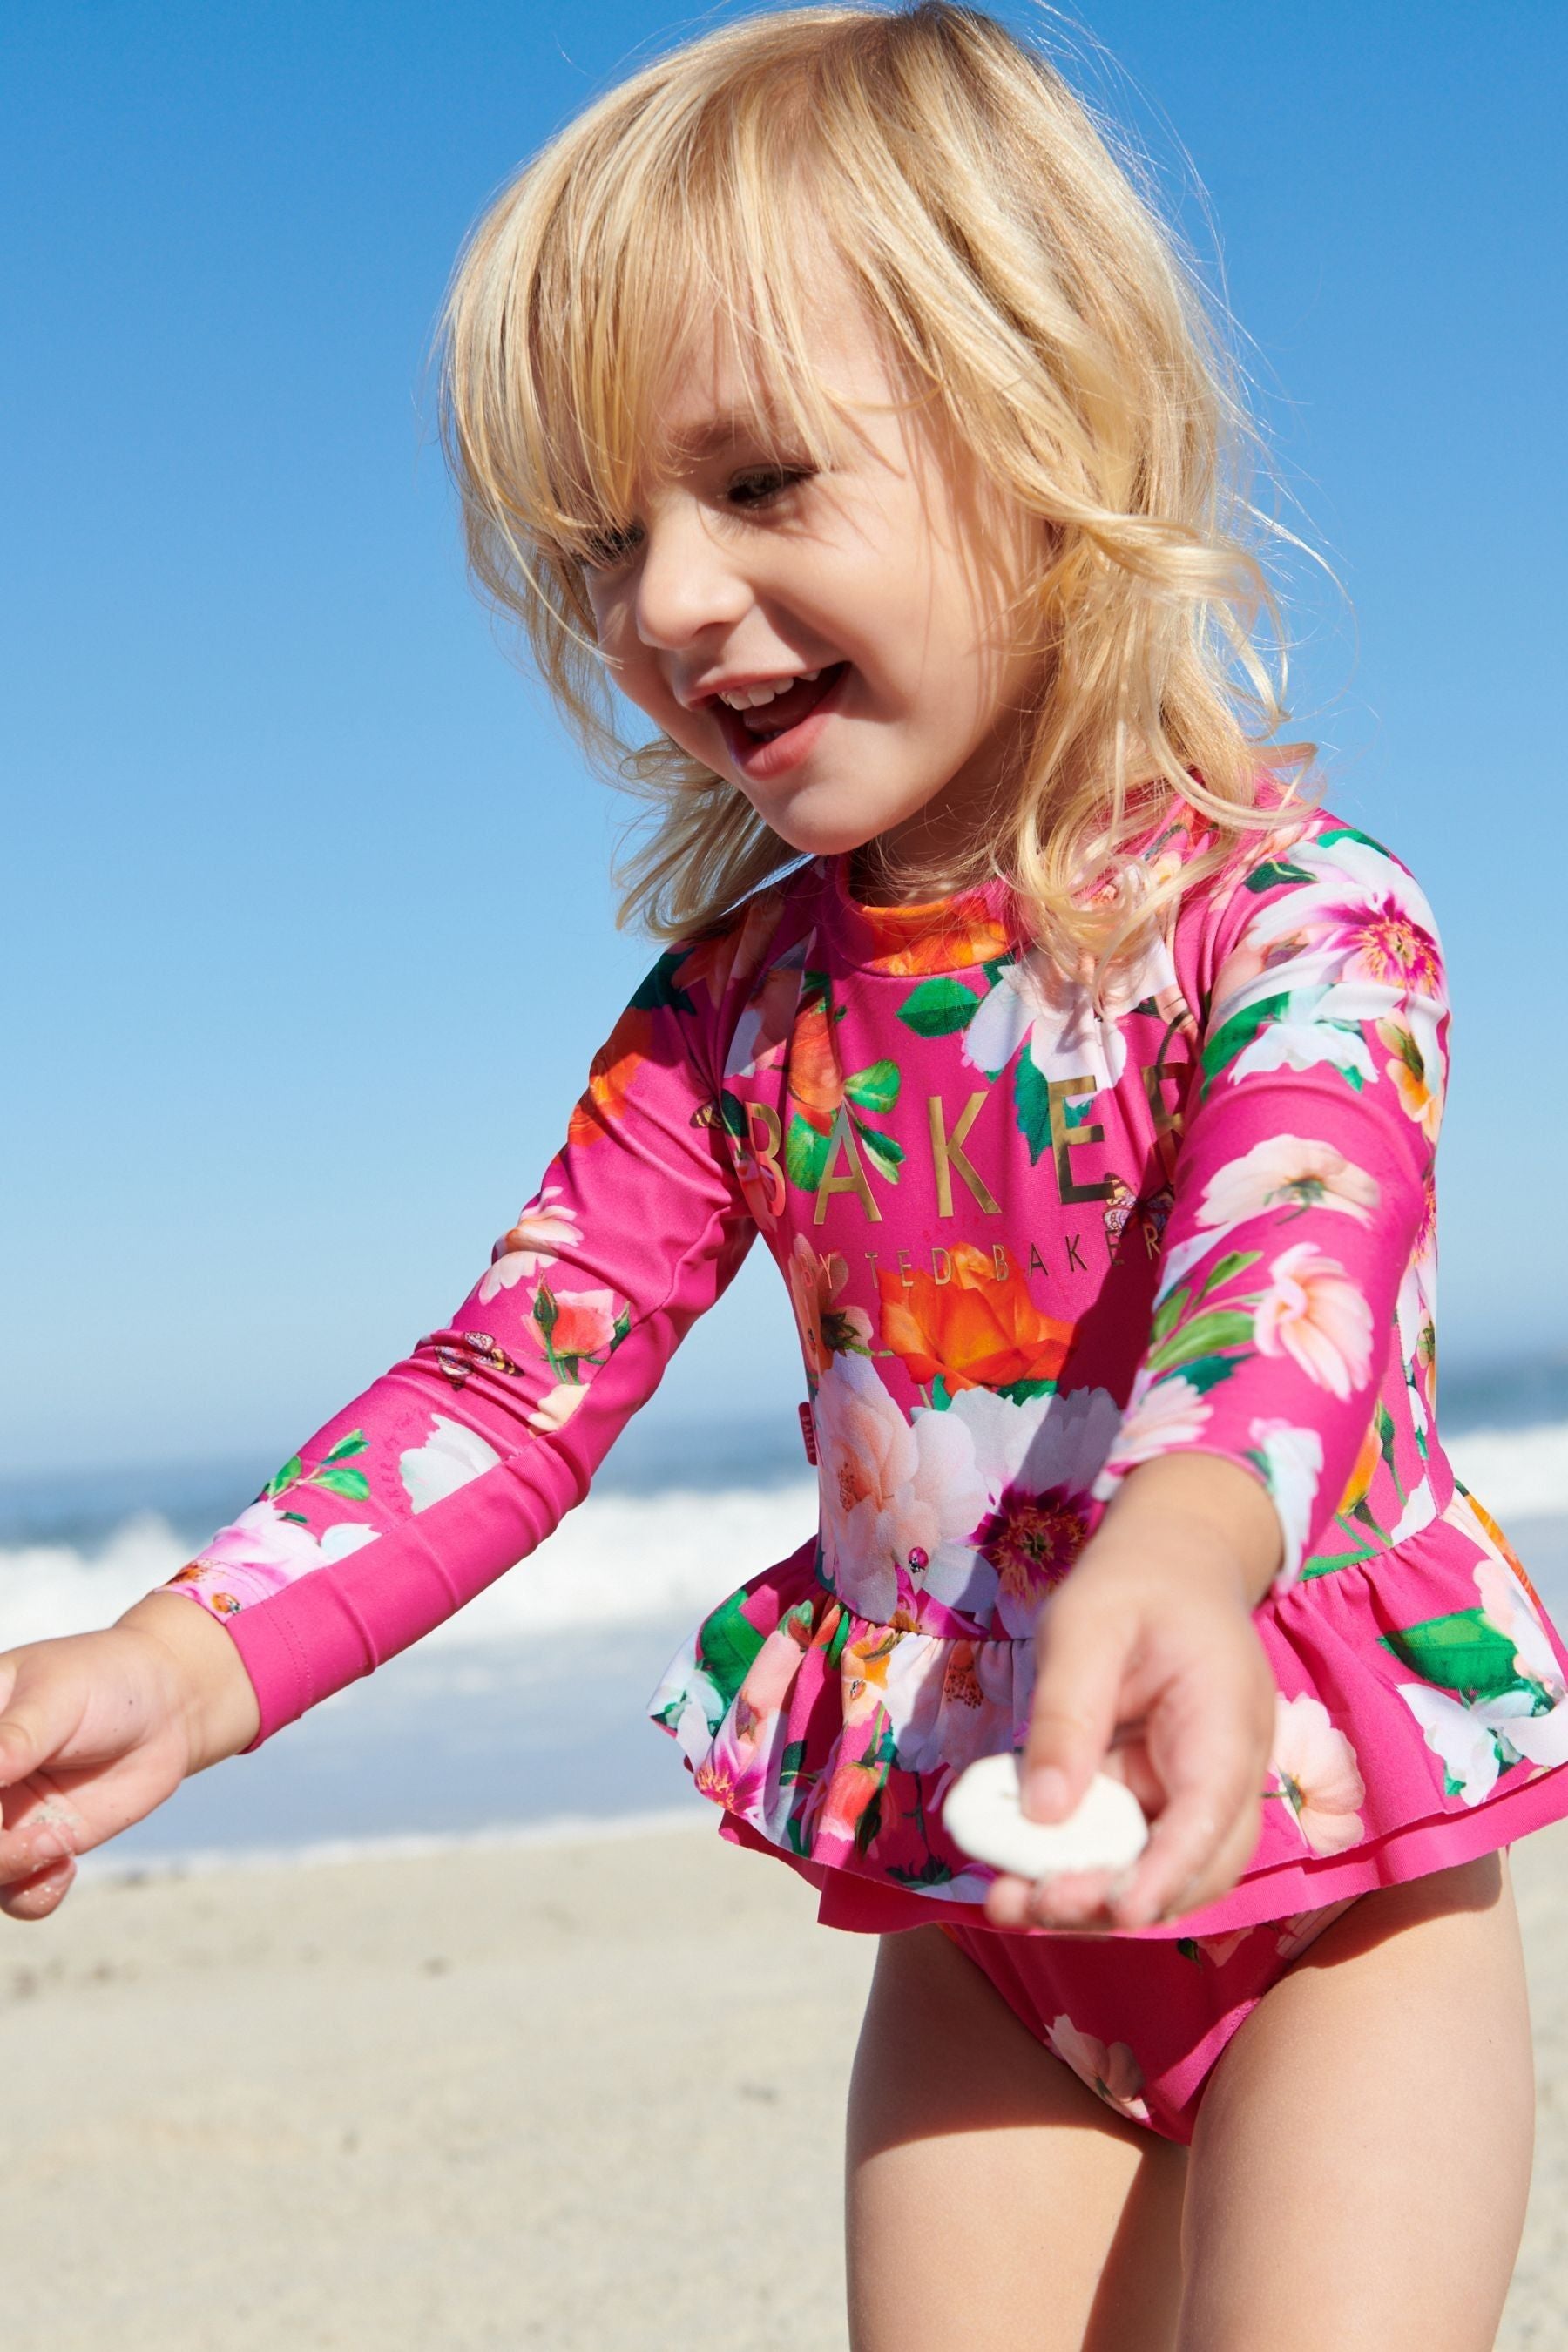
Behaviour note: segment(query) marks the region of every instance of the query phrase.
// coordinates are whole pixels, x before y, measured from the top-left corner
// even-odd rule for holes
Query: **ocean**
[[[815,1527],[816,1494],[790,1415],[770,1421],[630,1427],[603,1468],[592,1494],[541,1549],[415,1648],[316,1708],[252,1755],[232,1759],[187,1782],[156,1812],[84,1861],[93,1874],[202,1866],[286,1853],[305,1858],[388,1846],[436,1851],[449,1840],[553,1836],[626,1821],[668,1822],[705,1813],[674,1744],[645,1718],[646,1701],[700,1616],[748,1576],[791,1551]],[[0,1478],[0,1648],[103,1625],[172,1572],[255,1494],[272,1465],[247,1462],[104,1471],[68,1478]],[[1505,1527],[1554,1617],[1568,1622],[1568,1361],[1444,1374],[1444,1438],[1460,1475]]]

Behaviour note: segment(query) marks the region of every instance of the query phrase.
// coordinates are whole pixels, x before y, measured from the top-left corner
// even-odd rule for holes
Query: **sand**
[[[8,2339],[50,2352],[476,2351],[491,2347],[626,2352],[722,2343],[728,2352],[843,2352],[840,2210],[842,2097],[873,1952],[868,1941],[817,1929],[808,1892],[776,1864],[722,1846],[706,1819],[683,1819],[616,1836],[80,1883],[53,1922],[26,1927],[0,1919],[0,2087],[5,2180],[0,2201],[0,2310]],[[1530,2223],[1500,2347],[1544,2352],[1568,2336],[1568,1823],[1515,1850],[1532,1977],[1542,2079],[1540,2147]]]

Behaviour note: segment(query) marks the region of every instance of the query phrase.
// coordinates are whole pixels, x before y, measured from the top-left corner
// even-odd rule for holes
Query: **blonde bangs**
[[[1311,747],[1269,744],[1284,719],[1279,620],[1258,549],[1270,529],[1246,497],[1256,441],[1225,341],[1173,236],[1079,100],[1046,59],[985,16],[940,0],[911,8],[786,8],[720,28],[647,68],[570,122],[490,207],[461,257],[443,318],[442,425],[477,584],[524,629],[536,666],[593,767],[642,798],[649,814],[620,867],[621,918],[668,940],[707,927],[799,855],[759,818],[741,792],[665,737],[628,740],[596,645],[580,560],[593,541],[633,519],[640,482],[659,460],[662,395],[698,322],[720,337],[755,416],[816,464],[829,463],[846,421],[811,365],[812,268],[826,248],[851,274],[905,383],[1009,498],[1049,525],[1049,552],[1016,629],[1046,659],[1008,800],[956,872],[900,871],[910,887],[961,887],[1000,872],[1023,893],[1045,944],[1109,969],[1194,877],[1149,883],[1129,856],[1134,839],[1177,797],[1207,822],[1214,866],[1257,824],[1259,774],[1303,769]]]

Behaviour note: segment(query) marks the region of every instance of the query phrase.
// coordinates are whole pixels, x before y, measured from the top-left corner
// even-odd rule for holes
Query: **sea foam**
[[[567,1517],[537,1553],[510,1570],[429,1636],[426,1645],[475,1646],[592,1627],[698,1617],[742,1582],[789,1553],[811,1533],[817,1511],[815,1482],[805,1477],[776,1485],[593,1496]],[[95,1549],[50,1542],[0,1548],[0,1648],[104,1625],[183,1565],[191,1549],[159,1513],[130,1517]],[[1524,1428],[1468,1431],[1450,1442],[1448,1449],[1458,1475],[1502,1524],[1568,1517],[1568,1421]]]

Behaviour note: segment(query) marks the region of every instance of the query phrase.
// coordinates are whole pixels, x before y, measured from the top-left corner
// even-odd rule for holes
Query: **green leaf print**
[[[1055,1380],[1022,1379],[998,1388],[994,1392],[1003,1399],[1016,1404],[1023,1404],[1039,1398],[1057,1394],[1058,1384]]]
[[[1225,1349],[1247,1345],[1253,1338],[1254,1323],[1252,1314],[1220,1307],[1201,1312],[1152,1349],[1145,1359],[1144,1369],[1152,1373],[1170,1370],[1191,1360]]]
[[[789,1181],[803,1190],[815,1192],[820,1184],[827,1158],[829,1139],[797,1113],[792,1116],[785,1136],[784,1164]]]
[[[902,1147],[892,1138],[856,1118],[854,1125],[863,1148],[879,1174],[889,1182],[897,1182],[905,1155]]]
[[[806,1741],[803,1738],[789,1743],[784,1748],[781,1759],[780,1783],[798,1780],[804,1772],[806,1754]]]
[[[673,974],[684,960],[687,950],[679,948],[663,955],[637,988],[630,1002],[632,1008],[649,1011],[666,1007],[685,1014],[694,1014],[697,1008],[689,993],[673,984]]]
[[[1309,870],[1282,860],[1268,860],[1258,866],[1246,878],[1244,886],[1249,892],[1260,894],[1286,884],[1310,884],[1320,878]]]
[[[1317,837],[1313,846],[1325,849],[1342,841],[1349,840],[1366,847],[1387,859],[1391,855],[1385,845],[1365,833],[1347,824],[1324,829]]]
[[[335,1464],[352,1459],[368,1450],[369,1441],[360,1429],[348,1433],[335,1444],[323,1458],[326,1464]]]
[[[629,1335],[631,1327],[631,1315],[629,1306],[617,1316],[613,1326],[608,1352],[614,1352]]]
[[[1226,1254],[1205,1276],[1198,1294],[1199,1300],[1203,1299],[1259,1262],[1262,1253],[1258,1251],[1237,1251]]]
[[[884,1057],[847,1077],[844,1084],[844,1091],[848,1099],[861,1108],[880,1112],[891,1109],[897,1101],[900,1082],[899,1065]]]
[[[1219,1027],[1205,1045],[1202,1059],[1205,1087],[1249,1045],[1264,1027],[1281,1015],[1289,1000],[1288,991],[1260,1000],[1233,1015]]]
[[[751,1665],[763,1644],[764,1635],[745,1617],[740,1594],[728,1599],[703,1622],[696,1636],[699,1661],[722,1696],[727,1707],[732,1703]]]
[[[1188,1286],[1181,1286],[1167,1295],[1156,1310],[1151,1328],[1151,1338],[1156,1343],[1163,1341],[1179,1321],[1191,1298]]]
[[[955,1034],[967,1026],[982,1000],[954,978],[943,976],[924,981],[910,992],[899,1009],[898,1018],[916,1034],[928,1038]]]
[[[909,1887],[935,1885],[949,1883],[955,1875],[952,1866],[934,1855],[929,1855],[918,1871],[894,1864],[888,1865],[888,1877]]]
[[[741,1098],[727,1089],[721,1091],[719,1102],[720,1116],[724,1130],[731,1136],[743,1141],[749,1140],[749,1124],[746,1108]]]
[[[1381,1643],[1424,1680],[1468,1697],[1493,1698],[1507,1691],[1534,1687],[1521,1677],[1514,1664],[1515,1643],[1490,1624],[1479,1607],[1429,1620],[1381,1636]]]
[[[1015,1078],[1015,1099],[1017,1128],[1027,1144],[1031,1163],[1037,1163],[1050,1139],[1049,1095],[1047,1084],[1036,1066],[1026,1046],[1017,1063]]]
[[[297,1454],[290,1458],[268,1483],[264,1490],[265,1497],[270,1499],[286,1491],[300,1479],[302,1470],[301,1458]]]
[[[362,1502],[369,1499],[371,1491],[369,1482],[363,1472],[354,1468],[324,1466],[316,1472],[310,1482],[321,1488],[349,1499]]]
[[[1181,1376],[1198,1394],[1204,1395],[1239,1370],[1243,1359],[1216,1355],[1197,1357],[1183,1366]]]

